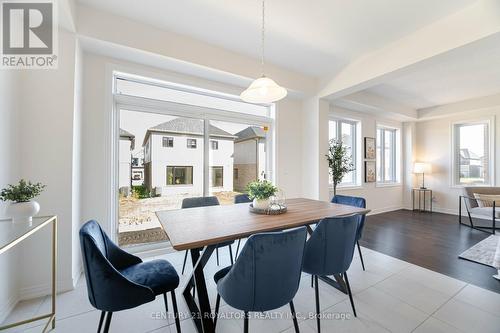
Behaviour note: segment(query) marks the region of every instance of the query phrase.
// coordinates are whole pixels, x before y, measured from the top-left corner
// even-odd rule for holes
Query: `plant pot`
[[[254,200],[253,198],[253,207],[256,209],[260,209],[264,210],[269,208],[270,204],[270,198],[264,199],[259,199],[255,198]]]
[[[14,223],[29,223],[32,221],[32,217],[36,215],[40,210],[40,205],[35,201],[28,201],[30,202],[11,203],[7,206],[6,211],[6,215],[12,218]]]

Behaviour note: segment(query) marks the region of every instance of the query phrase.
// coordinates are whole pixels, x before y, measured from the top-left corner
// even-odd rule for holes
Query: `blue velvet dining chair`
[[[217,287],[217,296],[215,312],[215,326],[221,298],[229,305],[244,312],[244,332],[248,333],[248,312],[261,312],[276,309],[288,304],[290,305],[295,331],[299,331],[293,300],[299,286],[301,274],[302,261],[307,231],[305,227],[279,232],[271,232],[252,235],[248,239],[234,265],[225,268],[217,272],[214,277]]]
[[[105,316],[104,333],[108,333],[113,312],[130,309],[152,301],[159,295],[163,294],[166,310],[168,311],[167,295],[170,291],[172,300],[177,332],[180,332],[180,323],[175,294],[175,290],[179,284],[179,277],[173,266],[167,260],[155,260],[144,262],[139,258],[122,250],[112,242],[96,221],[92,220],[82,226],[79,233],[82,256],[89,300],[93,307],[101,311],[97,333],[100,333]]]
[[[351,264],[353,256],[356,241],[357,219],[356,215],[344,217],[331,217],[323,219],[318,223],[311,236],[306,243],[302,270],[314,276],[315,283],[316,315],[318,333],[320,332],[320,314],[319,295],[318,276],[339,275],[343,275],[355,317],[356,312],[350,287],[347,275],[347,271]]]
[[[235,204],[250,203],[252,202],[252,199],[249,198],[248,194],[242,193],[244,194],[239,194],[234,197],[234,202]],[[235,256],[235,258],[237,258],[239,251],[241,240],[242,239],[239,239],[237,245]]]
[[[185,198],[182,202],[181,209],[195,208],[200,207],[215,206],[219,206],[219,200],[214,196],[209,196],[207,197],[199,197]],[[216,251],[217,265],[219,265],[219,255],[218,248],[228,246],[230,256],[231,264],[232,266],[233,262],[232,248],[231,246],[235,241],[229,241],[218,244]],[[186,249],[181,274],[184,274],[188,253]]]
[[[337,195],[332,198],[331,202],[334,203],[347,205],[356,207],[361,208],[366,208],[366,200],[361,197],[349,196],[341,195]],[[356,243],[361,262],[362,268],[364,272],[365,269],[364,261],[359,243],[360,238],[362,237],[362,233],[364,228],[366,215],[358,215],[358,227],[356,235]]]

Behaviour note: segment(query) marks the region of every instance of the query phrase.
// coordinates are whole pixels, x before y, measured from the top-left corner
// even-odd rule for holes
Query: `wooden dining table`
[[[157,216],[167,235],[173,248],[178,251],[189,250],[193,265],[193,269],[183,289],[183,295],[190,310],[198,332],[214,332],[215,330],[203,269],[218,244],[223,242],[245,238],[257,233],[282,230],[303,226],[307,226],[309,233],[312,233],[311,225],[326,217],[342,216],[364,214],[369,213],[368,209],[303,198],[287,199],[287,212],[279,215],[261,215],[250,212],[248,203],[228,205],[213,206],[165,211],[157,211]],[[324,281],[345,292],[344,282],[339,274],[334,280],[327,277],[321,277]],[[194,296],[196,290],[198,302]]]

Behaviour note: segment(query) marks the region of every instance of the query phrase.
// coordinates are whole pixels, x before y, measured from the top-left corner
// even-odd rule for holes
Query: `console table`
[[[421,212],[432,212],[432,190],[425,188],[426,189],[420,188],[413,188],[412,191],[412,206],[413,210],[417,210],[415,208],[415,198],[418,197],[418,211]],[[428,200],[429,202],[428,209],[426,209],[426,205],[427,195],[428,193]]]
[[[33,217],[32,223],[12,223],[11,219],[0,220],[0,255],[4,253],[43,228],[52,224],[52,234],[51,245],[52,257],[51,288],[52,286],[51,295],[52,306],[50,313],[32,318],[9,324],[0,327],[0,331],[17,326],[44,319],[48,319],[48,320],[42,332],[46,332],[50,325],[53,330],[55,328],[56,310],[56,283],[57,249],[57,216],[45,216],[43,217]]]

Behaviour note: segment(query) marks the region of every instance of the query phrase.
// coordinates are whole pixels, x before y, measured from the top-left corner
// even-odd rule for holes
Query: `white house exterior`
[[[144,139],[144,184],[157,195],[165,196],[170,195],[180,195],[203,196],[203,175],[204,171],[203,156],[204,144],[203,127],[203,121],[198,119],[177,118],[148,129]],[[212,191],[233,191],[233,164],[234,142],[235,136],[217,127],[210,125],[210,171],[209,178]]]
[[[135,152],[132,152],[131,167],[131,180],[132,186],[140,186],[144,184],[144,149],[142,148]]]
[[[248,183],[257,179],[262,179],[266,169],[266,153],[265,149],[266,135],[265,131],[261,127],[251,126],[235,134],[236,138],[235,142],[234,165],[234,190],[240,192],[245,191],[246,186]]]
[[[131,152],[134,148],[135,144],[135,136],[126,130],[120,129],[119,136],[120,134],[119,147],[119,188],[120,192],[127,195],[130,193],[131,181]]]

